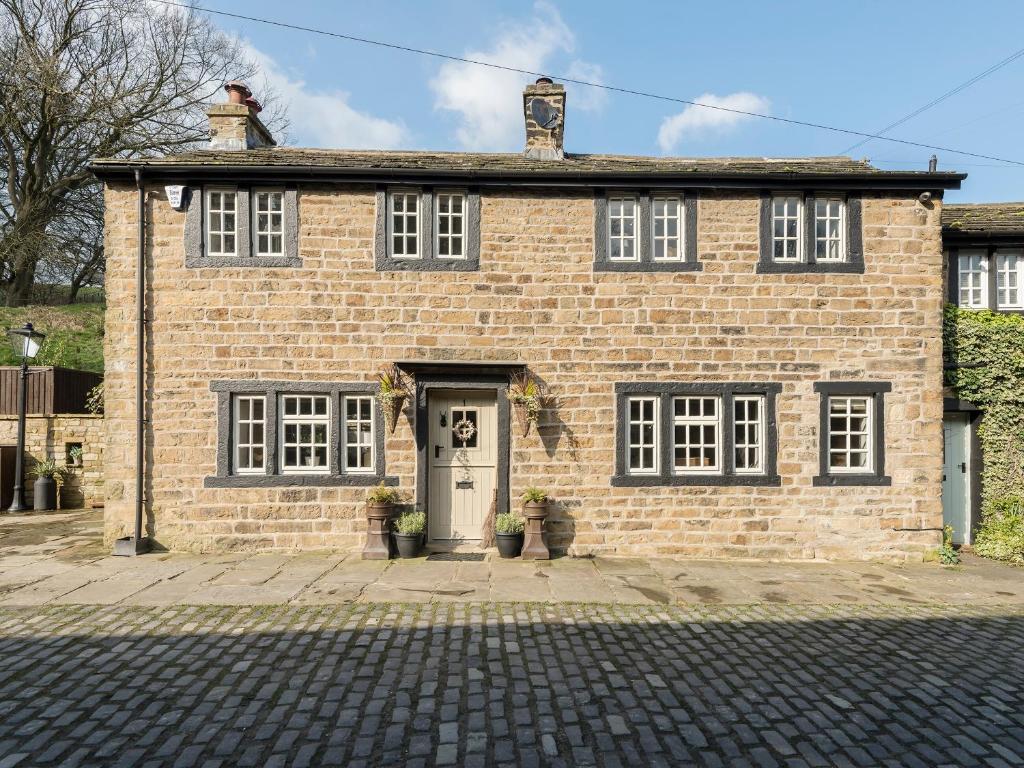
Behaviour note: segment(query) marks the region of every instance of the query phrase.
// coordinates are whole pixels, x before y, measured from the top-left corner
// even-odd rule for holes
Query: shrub
[[[528,487],[522,495],[522,501],[529,503],[545,503],[548,499],[548,495],[546,491],[535,487]]]
[[[957,550],[953,546],[952,538],[953,532],[953,527],[947,524],[943,528],[943,543],[938,552],[938,556],[941,564],[946,565],[956,565],[960,563],[960,556]]]
[[[59,470],[56,461],[52,458],[48,458],[36,463],[35,470],[35,474],[41,478],[54,478],[57,474]]]
[[[1017,496],[1008,496],[996,500],[987,507],[982,523],[977,532],[974,548],[978,554],[994,559],[1024,564],[1024,498]]]
[[[418,535],[424,532],[426,524],[426,515],[422,512],[406,512],[397,518],[395,522],[395,529],[397,533],[408,535]]]
[[[395,504],[399,502],[401,498],[400,492],[395,488],[385,486],[382,481],[379,485],[374,487],[367,495],[367,502],[374,504]]]
[[[497,533],[506,534],[520,534],[524,532],[525,526],[525,520],[521,517],[513,513],[501,513],[496,516],[495,521],[495,529]]]

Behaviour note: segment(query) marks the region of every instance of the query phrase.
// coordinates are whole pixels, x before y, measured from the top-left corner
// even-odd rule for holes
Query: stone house
[[[438,547],[477,539],[488,508],[517,509],[524,488],[538,485],[554,497],[548,543],[571,553],[795,558],[917,558],[940,541],[943,258],[940,223],[942,193],[965,178],[957,173],[884,171],[846,157],[689,159],[573,154],[562,149],[567,97],[563,87],[543,79],[523,92],[526,149],[517,154],[320,150],[276,147],[242,86],[228,84],[231,102],[210,109],[210,149],[148,160],[99,159],[92,167],[105,185],[108,312],[106,333],[107,533],[110,540],[130,531],[135,508],[158,545],[187,550],[354,548],[366,532],[363,501],[369,485],[392,484],[428,515],[428,541]],[[534,378],[548,395],[536,430],[515,428],[508,379],[516,373]],[[386,428],[377,395],[379,369],[396,363],[413,392],[393,431]]]

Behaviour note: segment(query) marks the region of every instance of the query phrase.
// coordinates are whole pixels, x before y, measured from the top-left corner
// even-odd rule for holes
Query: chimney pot
[[[232,80],[225,84],[224,88],[228,93],[228,103],[237,104],[244,104],[248,98],[252,97],[252,92],[244,82],[237,80]]]
[[[221,150],[244,150],[275,146],[276,144],[270,132],[257,115],[263,107],[252,95],[251,91],[242,81],[234,80],[225,84],[224,89],[228,92],[229,100],[225,103],[212,105],[207,111],[209,121],[210,149]]]
[[[245,103],[254,114],[259,114],[262,110],[262,106],[258,100],[250,96],[245,101]]]
[[[549,85],[553,84],[553,80],[549,77],[545,76],[542,76],[537,79],[535,84],[540,85]]]

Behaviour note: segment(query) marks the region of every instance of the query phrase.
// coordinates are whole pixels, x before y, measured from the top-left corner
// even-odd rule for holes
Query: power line
[[[545,73],[483,61],[330,31],[219,10],[168,0],[153,0],[163,5],[191,10],[298,31],[410,53],[536,77],[551,77],[562,82],[602,89],[612,92],[719,111],[869,139],[877,139],[893,143],[1017,165],[1024,166],[1024,161],[1015,160],[863,132],[834,126],[697,102],[670,96],[587,81],[550,73]]]
[[[1024,56],[1024,49],[1020,49],[1006,58],[995,64],[952,89],[879,131],[876,135],[880,137],[894,128],[908,121],[940,103],[962,91],[1003,67]],[[840,154],[846,154],[873,139],[864,138],[841,152]]]

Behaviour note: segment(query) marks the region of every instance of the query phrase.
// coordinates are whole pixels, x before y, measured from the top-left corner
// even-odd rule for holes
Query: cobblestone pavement
[[[0,609],[0,766],[223,766],[516,765],[941,766],[1020,766],[1024,761],[1024,614],[1020,608],[852,605],[840,606],[711,606],[683,607],[489,604],[304,606],[50,607]]]

